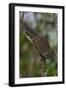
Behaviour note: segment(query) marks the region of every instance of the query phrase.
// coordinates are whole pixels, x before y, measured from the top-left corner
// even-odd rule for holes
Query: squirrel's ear
[[[45,36],[47,40],[49,39],[48,34],[47,36],[47,32]]]

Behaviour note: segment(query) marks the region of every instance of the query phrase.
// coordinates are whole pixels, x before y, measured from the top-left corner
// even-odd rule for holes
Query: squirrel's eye
[[[49,55],[47,54],[49,53],[45,52],[45,56]]]
[[[36,50],[38,48],[36,45]]]

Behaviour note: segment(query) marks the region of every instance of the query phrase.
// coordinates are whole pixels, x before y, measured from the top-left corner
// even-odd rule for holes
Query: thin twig
[[[42,56],[41,61],[41,76],[44,77],[46,76],[46,61]]]

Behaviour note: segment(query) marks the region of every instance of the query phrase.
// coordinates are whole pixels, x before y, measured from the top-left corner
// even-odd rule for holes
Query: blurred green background
[[[20,22],[19,20],[20,28],[20,40],[19,45],[20,43],[20,62],[19,69],[20,73],[19,71],[20,78],[27,77],[41,77],[41,60],[40,60],[41,58],[37,52],[35,48],[25,36],[23,32],[21,32],[22,28],[22,24],[21,19],[22,21],[22,16],[23,12],[20,12],[19,14],[19,18]],[[54,51],[56,54],[57,56],[58,52],[57,50],[58,46],[58,39],[57,41],[58,37],[58,26],[57,28],[58,22],[58,17],[57,13],[45,13],[29,12],[24,12],[24,19],[27,24],[28,22],[28,25],[34,29],[43,36],[46,34],[47,34],[49,38],[48,38],[50,46]],[[58,75],[58,70],[57,72],[58,68],[58,62],[54,60],[48,60],[47,58],[46,63],[46,76],[54,76]]]

